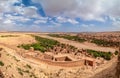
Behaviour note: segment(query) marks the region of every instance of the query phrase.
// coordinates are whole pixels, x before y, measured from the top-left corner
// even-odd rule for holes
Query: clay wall
[[[71,61],[63,62],[59,62],[53,61],[42,59],[31,57],[33,56],[26,55],[27,58],[34,59],[41,62],[45,63],[49,65],[61,66],[66,67],[70,67],[83,66],[85,65],[85,60]]]
[[[94,61],[89,60],[85,60],[85,64],[87,65],[94,66],[95,62],[94,64]]]

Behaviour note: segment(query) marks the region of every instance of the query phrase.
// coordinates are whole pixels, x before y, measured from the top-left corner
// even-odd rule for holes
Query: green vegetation
[[[1,60],[0,62],[0,66],[4,66],[4,64]]]
[[[11,54],[6,54],[8,56]]]
[[[112,46],[119,46],[119,42],[107,41],[99,39],[92,39],[91,42],[101,46],[109,47]]]
[[[24,75],[24,73],[30,73],[30,71],[28,70],[24,70],[20,68],[17,68],[18,72],[20,75]]]
[[[92,55],[96,58],[97,57],[101,57],[107,60],[111,60],[112,53],[110,52],[106,52],[98,51],[87,49],[87,52]]]
[[[22,75],[23,75],[23,70],[21,68],[17,68],[19,74]]]
[[[32,69],[33,68],[29,65],[27,63],[25,67],[30,68],[28,69]]]
[[[114,51],[116,52],[113,54],[118,55],[118,51]]]
[[[32,47],[35,49],[33,50],[37,50],[40,51],[44,53],[46,51],[50,48],[52,48],[56,45],[59,45],[60,43],[58,41],[50,39],[44,38],[38,36],[34,36],[36,41],[37,41],[37,43],[29,44],[23,44],[17,47],[21,47],[27,50],[28,50]]]
[[[31,73],[30,77],[37,78],[39,78],[35,76],[35,74]]]
[[[14,60],[16,60],[17,62],[21,61],[19,60],[14,56],[13,55]]]
[[[77,36],[64,35],[58,34],[49,34],[49,36],[55,37],[62,38],[75,41],[82,42],[86,41],[86,40]]]
[[[30,73],[29,70],[25,70],[22,72],[29,73]]]
[[[1,35],[0,37],[18,37],[18,35]]]
[[[24,70],[26,69],[22,69],[18,67],[17,66],[18,73],[23,76],[24,74],[28,74],[30,77],[31,78],[39,78],[37,77],[36,76],[33,72],[32,70],[32,72],[28,69]],[[31,66],[27,64],[26,66],[31,67]]]

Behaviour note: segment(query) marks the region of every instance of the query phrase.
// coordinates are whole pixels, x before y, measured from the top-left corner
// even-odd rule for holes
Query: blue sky
[[[120,31],[120,0],[0,0],[0,23],[1,23],[0,27],[0,31],[29,31],[48,32],[84,32],[109,31]]]

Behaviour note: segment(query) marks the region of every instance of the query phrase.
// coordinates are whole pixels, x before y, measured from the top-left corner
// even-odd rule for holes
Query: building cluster
[[[104,63],[104,60],[101,58],[98,59],[92,58],[92,56],[87,53],[86,50],[83,49],[79,50],[77,49],[69,51],[68,48],[69,47],[63,48],[65,49],[55,46],[57,47],[55,47],[51,50],[50,51],[50,52],[41,53],[38,51],[33,51],[35,50],[31,47],[32,48],[28,51],[24,53],[24,55],[25,57],[30,56],[28,57],[36,58],[36,59],[46,63],[48,63],[52,65],[67,66],[88,66],[95,67],[100,65]]]
[[[79,37],[84,38],[88,40],[94,39],[98,39],[107,41],[120,42],[120,33],[106,33],[103,32],[99,33],[82,33],[78,34]]]

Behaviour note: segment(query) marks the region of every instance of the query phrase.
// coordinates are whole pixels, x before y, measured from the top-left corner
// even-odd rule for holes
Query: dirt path
[[[51,37],[47,35],[43,34],[45,35],[38,35],[45,38],[53,39],[59,41],[59,42],[67,44],[72,45],[80,49],[90,49],[98,51],[102,51],[109,52],[110,51],[111,52],[115,52],[115,49],[113,48],[105,47],[101,47],[91,43],[80,43],[75,41],[71,41],[66,39],[60,38]]]

